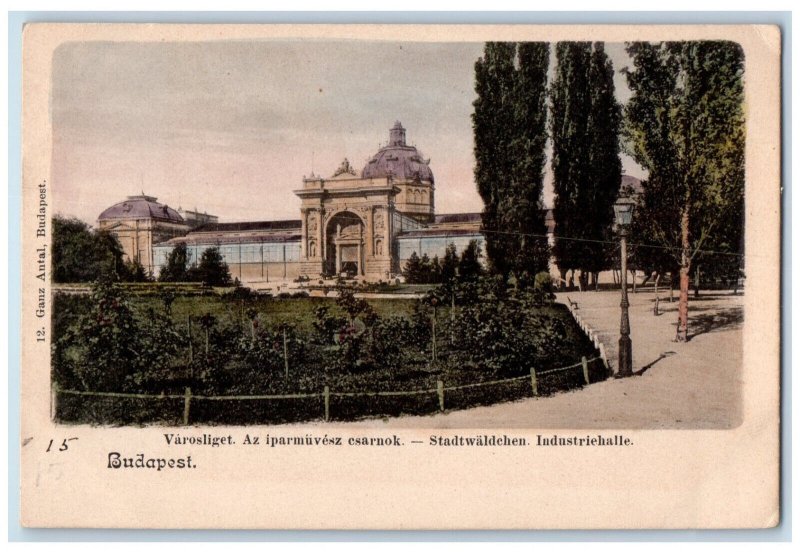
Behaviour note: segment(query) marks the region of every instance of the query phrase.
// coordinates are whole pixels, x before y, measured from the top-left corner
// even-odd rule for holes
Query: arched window
[[[414,193],[414,203],[420,203],[420,192],[419,190],[415,190]]]
[[[375,242],[375,255],[383,255],[383,243],[381,239],[377,239]]]

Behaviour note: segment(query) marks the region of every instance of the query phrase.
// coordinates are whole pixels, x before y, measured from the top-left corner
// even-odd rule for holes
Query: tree
[[[660,212],[660,216],[649,221],[650,235],[666,255],[672,255],[680,274],[680,293],[676,341],[688,340],[688,305],[690,274],[693,262],[706,248],[733,254],[740,254],[743,223],[744,166],[743,51],[737,43],[722,41],[687,41],[655,43],[628,43],[627,50],[633,60],[633,69],[625,69],[628,84],[633,94],[626,107],[626,138],[631,156],[649,172],[644,201],[646,212]]]
[[[437,255],[431,260],[429,276],[428,279],[428,283],[437,284],[441,283],[442,279],[441,272],[441,264],[438,255]]]
[[[468,245],[461,254],[458,267],[458,279],[462,282],[472,282],[477,280],[483,273],[483,268],[480,262],[481,250],[476,240],[470,240]]]
[[[440,277],[441,282],[445,284],[451,284],[455,281],[459,258],[456,247],[454,243],[451,243],[446,247],[445,254],[441,262]]]
[[[491,267],[505,277],[512,273],[535,271],[547,266],[549,255],[541,199],[546,137],[546,89],[549,48],[547,43],[510,43],[490,42],[485,45],[484,56],[477,61],[475,67],[477,98],[474,103],[473,124],[476,163],[475,177],[479,193],[483,200],[482,226],[486,237],[487,254]]]
[[[422,267],[421,261],[415,250],[409,258],[403,270],[403,275],[407,283],[412,284],[421,283]]]
[[[509,246],[504,253],[511,273],[518,277],[525,272],[532,274],[548,269],[550,254],[542,198],[547,135],[547,77],[550,53],[550,44],[539,42],[524,42],[518,44],[518,64],[514,93],[514,135],[511,142],[512,170],[510,189],[500,202],[501,225],[504,231],[515,233],[509,236]]]
[[[231,279],[228,266],[224,261],[217,247],[212,247],[205,250],[201,256],[198,266],[189,271],[190,280],[200,281],[210,286],[229,286],[231,283]]]
[[[128,282],[150,282],[153,280],[151,275],[137,259],[126,260],[123,265],[123,274],[120,275],[121,279]]]
[[[125,274],[122,248],[118,241],[110,232],[93,230],[85,223],[75,218],[55,216],[52,221],[53,243],[52,253],[53,257],[52,261],[53,281],[58,282],[92,282],[103,276],[116,280],[124,279]]]
[[[165,265],[162,266],[159,275],[159,281],[166,282],[184,282],[188,280],[187,267],[188,257],[186,243],[181,243],[173,248],[168,257]]]
[[[581,252],[579,239],[583,232],[581,225],[581,203],[580,190],[581,184],[586,182],[588,163],[588,147],[587,132],[590,106],[588,84],[588,70],[590,62],[590,42],[559,42],[556,46],[556,68],[554,80],[550,90],[550,122],[553,150],[551,163],[553,172],[555,236],[554,253],[563,280],[568,270],[579,269]]]
[[[610,265],[611,250],[609,246],[614,202],[618,196],[621,178],[621,168],[619,138],[621,119],[621,109],[615,98],[612,64],[605,52],[603,43],[575,42],[559,42],[556,48],[557,70],[550,94],[551,104],[551,131],[553,142],[552,163],[555,195],[554,214],[556,229],[555,255],[564,279],[568,270],[580,269],[583,285],[588,286],[588,274],[597,284],[597,273]]]
[[[590,96],[591,108],[588,121],[589,155],[589,168],[588,181],[585,187],[586,197],[583,203],[586,221],[581,264],[581,269],[591,273],[596,287],[599,272],[609,268],[615,242],[611,233],[614,216],[613,205],[619,195],[622,173],[620,150],[621,107],[616,98],[613,78],[614,72],[612,64],[605,52],[603,42],[594,43],[589,70]]]

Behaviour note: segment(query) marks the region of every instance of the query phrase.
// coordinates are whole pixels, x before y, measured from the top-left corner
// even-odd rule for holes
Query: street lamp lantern
[[[620,230],[627,230],[632,221],[635,205],[635,201],[629,197],[620,197],[614,205],[615,219]]]
[[[618,377],[627,377],[632,375],[632,346],[630,338],[630,327],[628,309],[629,305],[627,294],[627,237],[629,227],[632,221],[636,201],[629,197],[620,197],[614,205],[615,217],[620,238],[621,301],[621,317],[618,362]]]

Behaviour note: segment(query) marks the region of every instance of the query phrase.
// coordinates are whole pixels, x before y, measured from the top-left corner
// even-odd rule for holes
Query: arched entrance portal
[[[364,276],[364,222],[357,214],[348,211],[344,211],[333,216],[326,226],[326,273],[338,275],[346,273],[352,276]]]

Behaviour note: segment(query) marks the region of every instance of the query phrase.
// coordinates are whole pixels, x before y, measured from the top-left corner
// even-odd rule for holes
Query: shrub
[[[99,280],[93,287],[88,310],[58,338],[55,348],[58,352],[54,357],[65,369],[82,389],[106,391],[119,391],[138,388],[142,383],[156,378],[173,365],[175,356],[186,342],[173,326],[170,319],[150,309],[141,317],[135,316],[127,296],[120,287],[108,280]]]
[[[202,282],[210,286],[217,286],[222,287],[231,285],[231,278],[228,266],[224,261],[218,248],[212,247],[205,250],[201,256],[198,266],[193,268],[188,271],[187,276],[189,280]]]
[[[555,295],[553,292],[553,285],[552,278],[549,273],[544,271],[536,274],[534,281],[533,292],[533,298],[536,305],[550,304],[555,299]]]
[[[251,288],[242,286],[235,286],[231,291],[224,294],[223,297],[229,300],[249,300],[253,299],[257,295]]]

